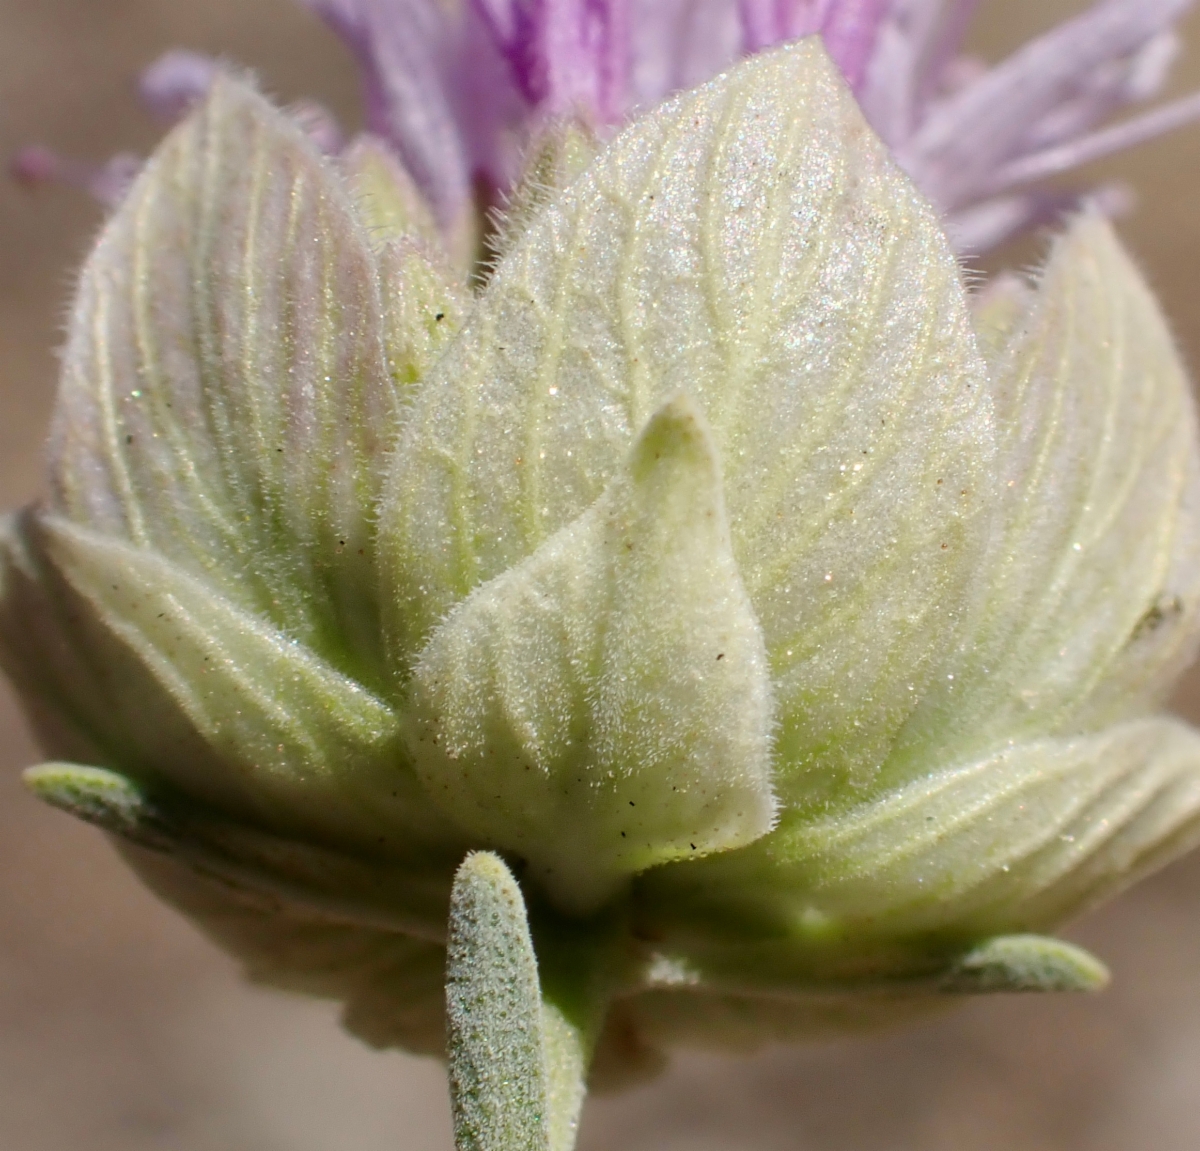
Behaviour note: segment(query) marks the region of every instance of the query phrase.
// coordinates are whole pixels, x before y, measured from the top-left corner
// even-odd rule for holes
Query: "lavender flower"
[[[1200,116],[1200,94],[1161,106],[1140,117],[1103,127],[1115,113],[1158,94],[1179,46],[1174,27],[1194,0],[1106,0],[1031,42],[992,69],[963,54],[962,45],[977,0],[468,0],[455,6],[423,0],[305,0],[348,40],[364,70],[369,128],[391,142],[448,227],[469,212],[474,189],[482,185],[494,195],[510,188],[522,148],[542,117],[578,113],[603,128],[709,75],[737,57],[807,34],[820,33],[875,128],[919,187],[944,213],[952,238],[961,251],[984,251],[1080,202],[1081,192],[1049,190],[1046,180],[1176,127]],[[1127,201],[1118,188],[1107,187],[1087,192],[1113,210]]]
[[[1200,443],[1189,383],[1157,305],[1102,216],[1076,213],[1037,276],[971,294],[937,211],[894,162],[844,81],[847,68],[865,97],[888,26],[878,7],[738,10],[735,31],[787,35],[801,15],[846,48],[836,63],[815,36],[759,53],[601,137],[632,92],[637,69],[612,48],[636,11],[547,8],[459,8],[507,131],[531,139],[487,283],[471,286],[441,236],[461,236],[474,197],[429,204],[393,149],[369,135],[343,148],[319,113],[283,114],[242,81],[177,57],[151,87],[165,109],[195,104],[131,184],[83,267],[69,323],[45,499],[0,524],[0,656],[52,761],[25,776],[38,795],[121,836],[139,873],[244,961],[254,978],[342,1000],[349,1028],[371,1042],[448,1056],[459,1151],[570,1151],[590,1067],[636,1077],[676,1043],[749,1044],[910,1017],[966,992],[1093,990],[1107,978],[1099,961],[1046,933],[1200,840],[1200,733],[1161,713],[1172,684],[1200,646]],[[427,6],[431,69],[468,43],[440,37],[451,18]],[[451,85],[446,87],[449,142],[468,156]]]
[[[192,51],[176,49],[165,53],[141,74],[138,85],[139,95],[149,111],[165,123],[172,123],[180,118],[200,99],[206,95],[219,70],[218,62],[211,57]]]
[[[141,158],[135,154],[124,152],[116,154],[103,163],[93,164],[60,154],[52,149],[39,145],[33,145],[22,149],[10,162],[10,173],[18,184],[32,188],[45,183],[60,183],[76,187],[86,192],[102,205],[113,208],[120,202],[143,164]]]
[[[343,37],[359,61],[363,76],[368,130],[390,144],[427,199],[454,252],[474,251],[481,208],[495,206],[510,194],[525,152],[549,118],[575,115],[602,131],[622,124],[630,115],[708,77],[740,56],[819,32],[875,129],[913,180],[942,212],[950,238],[961,252],[981,253],[1086,201],[1114,215],[1128,206],[1131,194],[1120,184],[1065,189],[1047,184],[1053,178],[1182,126],[1200,116],[1200,93],[1161,105],[1139,116],[1109,124],[1114,114],[1158,95],[1180,46],[1175,26],[1195,0],[1102,0],[990,68],[961,50],[977,0],[455,0],[303,0]],[[27,185],[55,179],[81,186],[110,207],[120,199],[138,165],[137,158],[123,153],[105,164],[91,166],[34,146],[17,155],[13,173]],[[139,89],[146,105],[159,119],[175,120],[208,88],[217,62],[193,52],[173,50],[145,71]],[[334,153],[345,143],[328,111],[307,102],[296,110],[324,151]]]
[[[1044,186],[1047,180],[1200,117],[1200,93],[1107,127],[1099,127],[1124,107],[1148,100],[1160,91],[1179,46],[1174,26],[1192,6],[1192,0],[1101,0],[1085,12],[1027,44],[994,68],[985,69],[960,55],[962,40],[974,0],[894,0],[887,22],[883,23],[859,98],[870,122],[922,190],[944,214],[958,248],[979,252],[1053,216],[1079,201],[1079,193],[1053,191]],[[1101,189],[1101,199],[1113,204],[1115,189]]]

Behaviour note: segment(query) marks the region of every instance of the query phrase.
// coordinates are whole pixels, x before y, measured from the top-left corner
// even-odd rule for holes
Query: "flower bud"
[[[1077,949],[1038,936],[1200,839],[1200,737],[1158,711],[1200,638],[1200,454],[1189,386],[1157,306],[1105,221],[1086,213],[1069,222],[1038,278],[972,298],[937,216],[875,138],[825,50],[812,40],[765,53],[651,111],[521,209],[503,257],[472,297],[402,173],[364,142],[335,169],[288,118],[225,76],[165,141],[108,223],[84,270],[70,328],[52,447],[50,499],[9,522],[0,552],[0,652],[57,763],[30,776],[39,794],[129,840],[138,870],[240,955],[253,976],[342,999],[351,1028],[372,1042],[435,1051],[441,1042],[441,960],[454,871],[473,849],[498,850],[487,867],[532,909],[521,942],[556,979],[575,1068],[599,1031],[598,1066],[654,1065],[653,1049],[681,1040],[756,1042],[912,1016],[968,991],[1096,988],[1104,969]],[[579,959],[604,934],[604,969]]]

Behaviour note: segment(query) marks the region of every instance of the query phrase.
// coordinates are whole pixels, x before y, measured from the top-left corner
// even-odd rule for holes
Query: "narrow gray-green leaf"
[[[219,76],[208,97],[160,146],[106,227],[84,268],[71,318],[52,442],[51,499],[54,510],[83,525],[160,552],[246,607],[261,612],[350,673],[377,678],[378,624],[372,516],[385,452],[396,432],[399,410],[383,352],[379,285],[369,242],[341,181],[296,125],[243,83]]]
[[[484,852],[468,855],[456,876],[452,894],[447,950],[447,1048],[457,1151],[549,1151],[548,1096],[543,1048],[543,1018],[537,967],[522,892],[501,858]]]
[[[699,996],[737,996],[749,1001],[796,1003],[826,997],[897,997],[1022,992],[1097,991],[1107,984],[1108,972],[1088,951],[1055,938],[1030,934],[994,936],[966,949],[952,930],[920,939],[897,939],[890,950],[877,939],[855,939],[839,956],[836,949],[843,924],[828,920],[825,943],[834,945],[823,955],[816,916],[790,940],[776,936],[767,943],[750,929],[739,942],[732,934],[720,942],[715,934],[707,948],[687,947],[654,953],[641,972],[640,991],[687,991]],[[828,962],[836,954],[841,966]]]
[[[735,556],[766,637],[781,707],[779,790],[804,792],[848,773],[869,775],[959,629],[964,589],[976,573],[991,495],[994,428],[958,267],[935,216],[870,131],[836,69],[815,39],[753,57],[716,79],[653,110],[624,131],[536,219],[500,266],[461,335],[432,372],[407,424],[381,511],[381,543],[396,610],[389,623],[393,658],[406,670],[416,647],[456,601],[527,556],[597,499],[651,415],[670,394],[685,389],[708,415],[723,464]]]
[[[544,1057],[546,1068],[550,1151],[573,1151],[582,1109],[588,1090],[596,1049],[627,968],[628,922],[626,908],[620,905],[611,912],[585,921],[555,914],[542,903],[530,923],[537,954],[543,1009]]]

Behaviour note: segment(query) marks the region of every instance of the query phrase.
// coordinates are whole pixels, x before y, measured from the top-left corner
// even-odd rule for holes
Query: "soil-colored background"
[[[339,1031],[332,1008],[244,986],[230,962],[138,885],[100,835],[40,806],[22,792],[17,771],[37,756],[6,689],[0,690],[0,1151],[447,1151],[451,1144],[443,1075],[433,1062],[368,1051]],[[975,1003],[939,1022],[887,1037],[747,1056],[683,1055],[662,1080],[629,1094],[588,1104],[582,1149],[711,1151],[1195,1151],[1200,1141],[1200,855],[1176,865],[1077,926],[1072,935],[1111,963],[1114,987],[1096,999],[999,999]],[[157,131],[131,96],[135,72],[172,44],[220,52],[255,68],[280,99],[316,94],[353,122],[358,98],[353,70],[341,47],[300,6],[281,0],[0,0],[0,155],[33,140],[92,157],[151,147]],[[81,197],[62,190],[31,196],[0,182],[0,506],[13,507],[36,494],[65,296],[100,214]],[[1200,145],[1200,126],[1107,165],[1136,184],[1142,203],[1123,231],[1160,292],[1191,363],[1200,367],[1200,222],[1195,206]],[[989,0],[978,42],[992,54],[1078,4],[1048,0]],[[1176,87],[1200,82],[1200,21],[1192,20]],[[1179,709],[1200,719],[1200,676],[1180,692]],[[1027,245],[1010,258],[1028,263],[1037,249]]]

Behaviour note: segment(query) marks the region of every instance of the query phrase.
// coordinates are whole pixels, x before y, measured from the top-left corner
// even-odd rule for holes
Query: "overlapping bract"
[[[404,392],[405,348],[390,339],[391,296],[408,298],[414,284],[388,241],[374,250],[350,196],[298,129],[249,89],[226,79],[165,144],[106,227],[81,277],[51,440],[51,491],[43,509],[18,523],[9,538],[4,626],[23,647],[35,620],[43,658],[21,658],[11,669],[17,679],[34,674],[58,721],[47,725],[48,750],[60,755],[90,754],[136,774],[165,776],[196,795],[285,827],[333,826],[405,853],[412,835],[443,835],[436,816],[407,768],[381,653],[373,509]],[[429,261],[420,297],[455,323],[454,290],[433,291]]]
[[[821,762],[820,781],[872,772],[898,723],[916,705],[939,654],[952,645],[978,564],[994,501],[992,408],[954,258],[933,216],[867,129],[833,69],[814,65],[814,42],[669,103],[633,127],[553,203],[498,270],[468,322],[415,401],[382,507],[385,563],[395,592],[392,648],[405,651],[469,590],[517,563],[596,500],[646,420],[675,389],[686,390],[707,414],[721,456],[735,558],[763,629],[779,703],[779,781],[785,793],[808,759]]]
[[[420,777],[447,813],[486,841],[524,855],[534,876],[571,910],[591,911],[609,900],[623,877],[659,864],[743,846],[771,830],[774,814],[770,764],[772,693],[764,641],[734,561],[715,445],[694,403],[678,396],[652,416],[623,467],[597,502],[520,564],[482,586],[441,624],[420,657],[414,676],[412,749]]]
[[[510,247],[477,299],[454,279],[411,180],[367,143],[333,166],[291,122],[242,85],[224,78],[168,140],[108,224],[83,274],[66,352],[48,502],[13,521],[5,539],[0,652],[53,754],[105,769],[45,768],[32,783],[51,800],[170,858],[138,865],[265,978],[344,998],[352,1027],[376,1042],[437,1048],[436,968],[453,870],[469,848],[498,848],[522,866],[527,889],[568,917],[621,903],[632,921],[612,1033],[654,1043],[749,1025],[765,1036],[924,1010],[939,993],[1005,987],[1093,986],[1101,975],[1076,953],[1013,933],[1048,930],[1200,836],[1200,738],[1155,712],[1197,643],[1200,613],[1197,435],[1187,384],[1156,306],[1104,221],[1086,214],[1068,225],[1038,281],[973,305],[936,215],[888,156],[817,40],[762,54],[637,120],[582,169],[561,164],[512,230]]]

